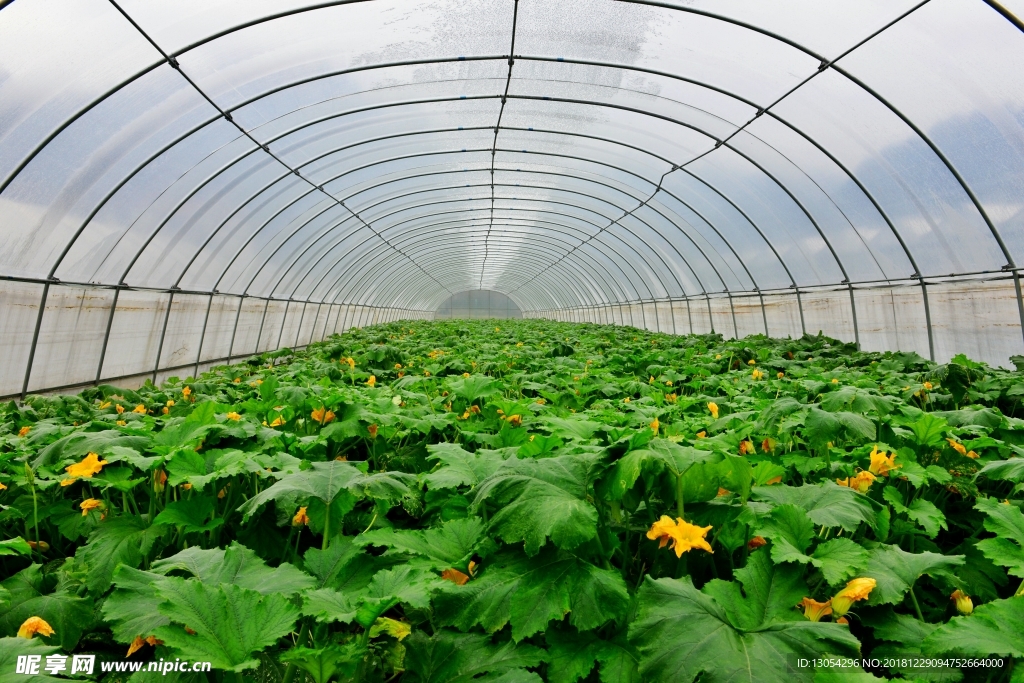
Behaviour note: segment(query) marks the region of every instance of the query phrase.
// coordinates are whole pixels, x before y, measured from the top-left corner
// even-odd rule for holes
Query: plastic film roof
[[[1010,270],[1024,259],[1024,38],[1013,18],[1024,5],[976,0],[715,0],[660,2],[596,0],[273,1],[267,0],[14,0],[0,11],[0,275],[16,278],[434,310],[455,293],[478,289],[502,292],[524,311]]]

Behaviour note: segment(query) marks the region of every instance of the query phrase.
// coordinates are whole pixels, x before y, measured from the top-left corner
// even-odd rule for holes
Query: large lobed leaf
[[[630,641],[639,651],[641,677],[649,683],[688,683],[700,676],[702,681],[719,681],[759,683],[813,681],[813,671],[789,668],[787,657],[812,657],[826,653],[853,656],[859,652],[859,643],[843,625],[802,620],[792,607],[807,593],[797,571],[772,565],[768,553],[762,551],[751,554],[748,566],[736,573],[744,592],[734,583],[715,580],[699,592],[689,579],[646,579],[638,594],[639,614],[630,628]]]

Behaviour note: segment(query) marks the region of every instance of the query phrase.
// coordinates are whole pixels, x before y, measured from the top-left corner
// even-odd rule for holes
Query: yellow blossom
[[[146,414],[147,410],[144,404],[139,404],[134,408],[132,412],[139,414]]]
[[[763,452],[768,453],[773,452],[776,445],[775,440],[769,437],[763,440],[761,444],[761,448]]]
[[[780,372],[777,373],[777,378],[780,379],[784,378],[784,373],[780,371]]]
[[[108,408],[111,404],[109,401],[104,401],[99,405],[99,409],[104,409]]]
[[[780,475],[770,479],[765,482],[765,485],[772,485],[776,484],[781,483],[782,479],[782,475]]]
[[[975,451],[971,450],[966,453],[966,457],[973,459],[976,459],[980,457]]]
[[[399,370],[403,368],[402,364],[400,363],[396,363],[394,367],[394,369]]]
[[[183,388],[182,393],[185,398],[187,398],[191,395],[192,391],[188,386],[187,386]]]
[[[930,382],[927,381],[923,383],[923,386],[925,390],[932,390],[934,385]]]
[[[303,506],[298,509],[297,513],[292,517],[292,526],[308,526],[310,520],[307,514],[307,507]]]
[[[166,406],[169,407],[173,407],[175,404],[174,400],[169,400],[166,402]]]
[[[80,508],[82,511],[82,517],[86,516],[90,510],[97,509],[102,509],[104,505],[102,501],[93,498],[89,498],[80,503]]]
[[[758,369],[754,369],[752,372],[752,379],[757,380],[763,379],[764,377],[764,373]]]
[[[804,611],[804,616],[809,620],[813,622],[819,622],[822,617],[831,615],[832,611],[831,600],[823,602],[819,602],[809,597],[805,597],[799,605]]]
[[[0,491],[7,490],[8,487],[1,482],[0,483]]]
[[[839,383],[839,380],[837,378],[833,378],[830,383],[837,384]]]
[[[697,439],[701,439],[706,438],[706,432],[702,430],[702,431],[697,432],[695,436],[696,436]]]
[[[767,541],[761,536],[753,536],[747,544],[748,550],[752,551],[760,547],[767,545]]]
[[[879,476],[887,476],[890,471],[902,467],[902,465],[895,465],[894,460],[897,453],[892,453],[887,455],[885,451],[879,451],[877,445],[875,445],[870,455],[871,464],[868,470],[873,474]]]
[[[719,415],[719,408],[717,404],[713,402],[709,402],[706,406],[714,419],[718,419]]]
[[[366,382],[366,385],[370,387],[375,387],[376,381],[376,377],[373,375],[371,375]]]
[[[272,428],[284,425],[285,421],[281,415],[279,415],[268,425]]]
[[[523,342],[517,342],[516,345],[516,347],[521,347],[523,346]]]
[[[665,395],[665,400],[669,403],[676,403],[678,398],[676,393],[670,393]]]
[[[28,545],[34,550],[36,550],[40,552],[44,552],[48,551],[50,547],[48,543],[44,541],[34,542],[36,541],[27,541]]]
[[[958,589],[951,594],[951,600],[955,601],[955,605],[958,612],[962,615],[969,615],[973,612],[974,606],[971,597]]]
[[[28,435],[31,429],[31,426],[24,426],[19,429],[18,436],[20,437],[24,437]]]
[[[966,447],[962,444],[951,438],[947,438],[946,440],[953,449],[962,455],[967,455]]]
[[[630,403],[631,401],[630,396],[629,398],[628,396],[624,398],[623,402],[626,403]]]
[[[234,411],[226,413],[226,418],[233,421],[238,421],[242,418],[240,414]]]
[[[468,582],[470,578],[470,576],[454,568],[450,568],[443,571],[441,575],[442,579],[450,581],[460,586]]]
[[[847,586],[834,596],[831,601],[834,616],[844,616],[849,610],[854,602],[867,599],[877,583],[874,578],[856,578],[848,582]]]
[[[754,447],[753,443],[748,440],[742,440],[739,445],[739,454],[742,455],[753,454],[757,451]]]
[[[836,479],[837,484],[841,486],[849,487],[854,489],[861,493],[866,493],[870,488],[873,482],[876,478],[875,475],[868,471],[861,471],[856,476],[845,479]]]
[[[652,540],[658,540],[660,549],[671,541],[671,547],[679,558],[683,553],[697,548],[713,553],[712,547],[704,539],[713,526],[701,527],[685,522],[682,518],[678,518],[674,521],[666,515],[662,515],[659,520],[655,522],[647,533],[647,537]]]
[[[52,636],[56,633],[51,626],[44,620],[37,616],[32,616],[25,620],[20,627],[17,633],[18,638],[32,639],[34,635],[39,634],[47,637]]]
[[[508,417],[508,424],[512,427],[520,427],[522,422],[522,418],[520,414],[515,414]]]
[[[656,417],[649,425],[652,431],[656,434],[658,433],[660,428],[660,422]]]
[[[238,384],[241,383],[241,377],[235,377],[233,381],[234,384]]]
[[[116,423],[119,426],[125,426],[127,425],[127,421],[123,420],[117,420]]]
[[[143,647],[143,645],[147,644],[154,647],[163,644],[163,641],[158,639],[155,636],[151,635],[143,639],[141,636],[137,636],[130,645],[126,658],[130,656]]]
[[[462,375],[463,378],[468,378],[470,377],[470,373],[466,372],[462,373]]]
[[[328,410],[324,407],[322,407],[312,411],[311,416],[313,420],[322,425],[324,425],[334,420],[335,415],[332,411]]]
[[[124,407],[119,404],[115,405],[115,409],[118,414],[122,414],[124,411]]]
[[[747,364],[752,366],[757,364],[755,359],[751,359],[749,360],[748,360]]]
[[[90,452],[83,460],[78,463],[69,466],[64,469],[67,471],[72,478],[90,478],[94,475],[100,472],[107,461],[99,459],[98,454]]]

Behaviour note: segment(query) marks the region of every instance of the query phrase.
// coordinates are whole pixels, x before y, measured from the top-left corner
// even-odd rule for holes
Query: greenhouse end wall
[[[756,293],[712,294],[707,296],[551,310],[525,311],[524,316],[574,322],[625,325],[671,334],[703,334],[716,332],[730,339],[763,333],[773,337],[799,337],[802,333],[821,334],[848,342],[856,342],[864,351],[905,351],[943,362],[958,354],[996,366],[1013,367],[1009,357],[1024,353],[1024,334],[1021,327],[1020,292],[1012,274],[986,277],[911,280],[896,282]]]

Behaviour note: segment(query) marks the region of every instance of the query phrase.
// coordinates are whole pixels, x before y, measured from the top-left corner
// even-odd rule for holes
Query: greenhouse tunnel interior
[[[306,345],[347,329],[395,320],[474,315],[473,292],[488,291],[488,305],[513,317],[629,325],[672,334],[717,332],[725,336],[826,334],[869,350],[912,351],[941,362],[958,353],[1003,367],[1024,350],[1019,272],[1024,258],[1024,7],[1022,0],[636,1],[590,0],[280,1],[0,0],[0,329],[6,357],[0,367],[0,397],[187,375],[261,351]]]

